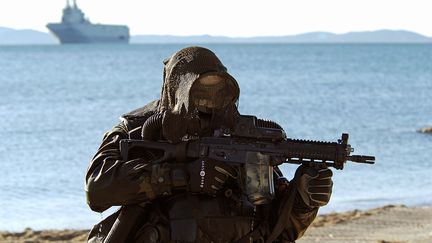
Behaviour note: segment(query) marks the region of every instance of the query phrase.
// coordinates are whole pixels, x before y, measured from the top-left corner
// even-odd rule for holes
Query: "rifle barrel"
[[[373,156],[357,155],[350,155],[352,156],[348,156],[347,160],[354,162],[360,163],[373,164],[375,163],[375,157]]]

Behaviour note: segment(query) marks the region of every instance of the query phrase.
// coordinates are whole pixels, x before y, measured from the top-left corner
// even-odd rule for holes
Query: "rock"
[[[422,133],[431,133],[432,135],[432,127],[423,127],[425,128],[418,129],[417,132]]]

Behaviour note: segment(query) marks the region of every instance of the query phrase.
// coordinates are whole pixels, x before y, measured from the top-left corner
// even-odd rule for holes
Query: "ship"
[[[72,0],[72,4],[69,0],[66,1],[66,6],[63,10],[63,14],[61,23],[48,23],[47,26],[51,33],[57,37],[62,44],[77,43],[129,43],[129,28],[124,25],[117,25],[95,24],[91,23],[80,8],[77,5],[76,0]]]

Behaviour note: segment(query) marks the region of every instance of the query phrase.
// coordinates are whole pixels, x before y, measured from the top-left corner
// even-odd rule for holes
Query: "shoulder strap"
[[[144,208],[138,205],[128,205],[122,207],[120,213],[114,223],[110,231],[106,237],[104,243],[108,243],[127,242],[129,238],[132,234],[138,225],[140,219],[144,218],[146,211]]]

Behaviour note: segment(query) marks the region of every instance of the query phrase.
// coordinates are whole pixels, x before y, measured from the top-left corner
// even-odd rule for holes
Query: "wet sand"
[[[406,243],[404,242],[428,243],[432,243],[432,207],[385,206],[384,207],[363,211],[356,210],[343,213],[333,213],[318,216],[306,233],[297,243],[310,243],[317,242],[340,243],[344,242],[391,243]],[[25,231],[20,233],[0,232],[0,242],[85,242],[88,230],[57,230],[35,231],[27,228]]]

